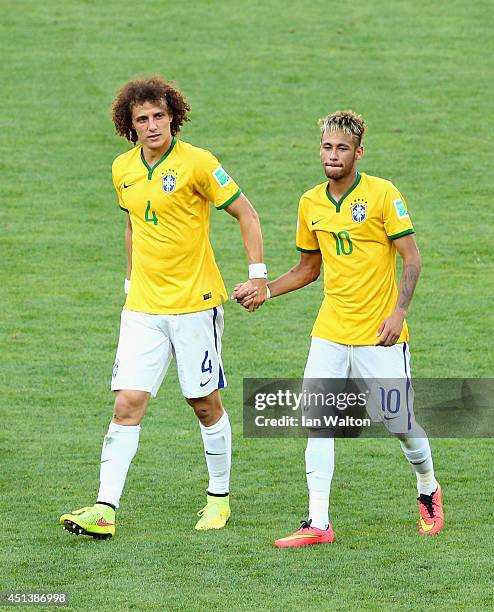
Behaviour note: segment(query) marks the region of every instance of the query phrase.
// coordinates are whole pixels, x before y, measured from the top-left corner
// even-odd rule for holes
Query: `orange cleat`
[[[443,527],[444,523],[444,515],[442,499],[442,489],[438,482],[438,485],[436,491],[430,495],[426,495],[422,494],[417,498],[419,506],[420,516],[418,523],[418,529],[420,534],[425,535],[434,535],[439,533]]]
[[[311,527],[311,520],[307,521],[302,521],[300,529],[293,534],[275,541],[274,545],[279,548],[304,546],[308,545],[319,544],[333,543],[335,539],[333,528],[331,524],[325,530],[313,527]]]

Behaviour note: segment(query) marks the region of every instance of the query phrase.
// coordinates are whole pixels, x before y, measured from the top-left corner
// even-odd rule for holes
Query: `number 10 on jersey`
[[[338,256],[342,254],[345,255],[350,255],[353,251],[353,244],[348,232],[345,231],[341,231],[337,233],[330,232],[335,240],[336,252]]]

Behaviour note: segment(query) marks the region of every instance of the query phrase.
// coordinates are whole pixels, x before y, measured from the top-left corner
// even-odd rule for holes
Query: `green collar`
[[[339,200],[338,202],[332,197],[329,191],[329,180],[326,187],[325,192],[329,200],[333,203],[336,208],[336,213],[340,212],[341,205],[346,197],[356,188],[359,183],[361,179],[361,174],[357,171],[356,180]]]
[[[148,171],[148,179],[149,181],[152,177],[153,172],[156,168],[159,165],[167,158],[173,149],[176,143],[176,139],[177,138],[173,137],[170,146],[164,154],[154,166],[151,168],[144,158],[142,147],[140,153],[142,161]]]

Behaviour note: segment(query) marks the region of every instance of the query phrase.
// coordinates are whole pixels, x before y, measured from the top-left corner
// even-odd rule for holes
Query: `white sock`
[[[208,493],[215,494],[220,494],[229,493],[229,486],[231,463],[231,428],[228,416],[225,411],[221,417],[213,426],[206,427],[199,423],[204,446],[206,462],[209,474],[209,478]]]
[[[437,489],[437,482],[435,477],[430,446],[426,433],[420,426],[416,425],[412,431],[414,437],[401,438],[400,445],[405,455],[416,475],[418,494],[430,495]],[[415,437],[417,435],[421,437]]]
[[[118,508],[120,499],[130,464],[137,450],[139,438],[140,425],[132,426],[119,425],[111,422],[107,433],[104,439],[101,457],[100,474],[100,486],[97,500],[111,504]]]
[[[326,529],[329,523],[329,498],[331,482],[334,470],[334,438],[308,438],[305,454],[306,472],[307,483],[309,491],[309,513],[308,517],[311,521],[311,526],[322,529]]]

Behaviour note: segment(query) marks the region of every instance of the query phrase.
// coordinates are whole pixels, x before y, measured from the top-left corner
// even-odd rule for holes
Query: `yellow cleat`
[[[202,530],[219,529],[224,528],[231,515],[231,512],[229,502],[229,496],[220,497],[207,495],[207,505],[197,513],[200,518],[195,527],[196,530]]]
[[[96,539],[110,539],[115,533],[115,511],[109,506],[102,504],[96,504],[91,507],[86,507],[76,510],[71,513],[63,514],[60,518],[60,523],[64,529],[76,535],[85,535],[90,536]]]

